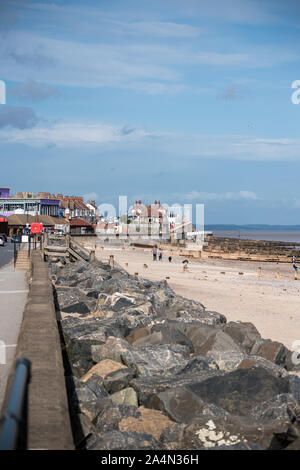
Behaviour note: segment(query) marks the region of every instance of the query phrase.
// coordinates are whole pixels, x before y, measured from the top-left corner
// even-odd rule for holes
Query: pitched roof
[[[9,227],[10,226],[26,226],[27,222],[30,225],[35,222],[36,222],[36,217],[29,214],[15,214],[7,217]],[[38,215],[38,222],[43,224],[45,226],[53,226],[57,224],[68,224],[68,222],[64,219],[55,218],[48,215]]]

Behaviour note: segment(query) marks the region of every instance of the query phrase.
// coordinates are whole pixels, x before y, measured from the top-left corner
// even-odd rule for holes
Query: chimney
[[[155,200],[155,208],[157,205],[157,200]]]

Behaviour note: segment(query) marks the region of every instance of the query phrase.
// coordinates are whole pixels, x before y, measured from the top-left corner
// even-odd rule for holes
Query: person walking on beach
[[[292,257],[292,263],[295,264],[296,263],[296,259],[294,255]]]
[[[156,261],[157,257],[157,249],[156,244],[153,248],[152,252],[153,254],[153,261]]]
[[[160,249],[159,252],[159,261],[163,260],[162,259],[162,249]]]

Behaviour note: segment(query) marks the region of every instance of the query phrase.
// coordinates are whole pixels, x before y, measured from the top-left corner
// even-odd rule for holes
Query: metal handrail
[[[28,386],[30,379],[31,362],[27,358],[23,357],[16,362],[16,370],[5,413],[2,422],[0,434],[0,450],[23,450],[27,448],[27,417],[28,395]]]
[[[15,267],[17,259],[17,253],[20,249],[20,242],[15,241],[14,244],[14,267]]]

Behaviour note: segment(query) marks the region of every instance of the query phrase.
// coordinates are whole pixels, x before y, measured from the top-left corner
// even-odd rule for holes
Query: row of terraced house
[[[60,194],[55,195],[47,192],[39,192],[36,194],[29,192],[19,192],[15,195],[11,195],[10,188],[4,187],[0,187],[0,216],[7,218],[10,234],[21,232],[33,222],[36,221],[41,222],[48,229],[79,234],[94,233],[97,220],[97,208],[94,200],[88,200],[85,204],[83,196],[64,196]]]

